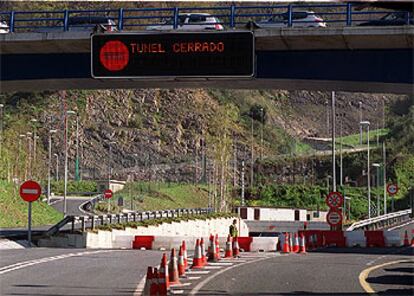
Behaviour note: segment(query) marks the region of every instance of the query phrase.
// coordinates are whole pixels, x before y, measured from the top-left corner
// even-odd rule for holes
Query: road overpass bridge
[[[16,33],[0,35],[1,57],[1,92],[71,89],[159,88],[213,88],[315,90],[327,90],[398,93],[409,94],[413,93],[414,76],[413,72],[414,26],[407,26],[393,27],[342,27],[259,29],[254,31],[256,63],[254,78],[153,78],[100,80],[91,78],[90,61],[90,33],[86,32]]]

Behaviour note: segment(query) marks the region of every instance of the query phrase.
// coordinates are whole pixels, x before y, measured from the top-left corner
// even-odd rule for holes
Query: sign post
[[[388,184],[387,187],[387,191],[389,195],[391,195],[392,198],[391,203],[391,212],[394,212],[394,195],[397,194],[399,189],[397,184]]]
[[[327,215],[326,220],[327,218],[327,223],[331,226],[331,230],[342,230],[342,221],[343,217],[341,212],[341,208],[342,208],[344,203],[344,199],[341,193],[339,192],[333,191],[335,192],[330,192],[327,196],[325,200],[326,204],[328,205],[330,209]]]
[[[20,195],[23,200],[28,202],[28,246],[31,247],[31,242],[32,234],[31,236],[32,220],[32,202],[37,200],[40,197],[41,193],[41,187],[37,182],[30,180],[28,180],[23,183],[20,187],[19,192]]]
[[[112,190],[108,189],[104,191],[104,195],[103,193],[105,199],[108,199],[108,213],[110,213],[111,199],[113,195],[113,194]]]

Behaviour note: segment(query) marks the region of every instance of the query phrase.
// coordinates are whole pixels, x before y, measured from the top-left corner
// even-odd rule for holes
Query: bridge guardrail
[[[381,17],[391,12],[384,10],[356,11],[357,6],[351,3],[321,4],[302,5],[292,3],[288,5],[263,5],[253,6],[233,5],[189,7],[155,8],[127,8],[111,9],[77,10],[33,11],[16,11],[0,12],[0,19],[8,21],[10,33],[22,30],[27,31],[35,31],[39,29],[60,29],[65,32],[74,27],[95,27],[90,24],[70,25],[70,18],[76,16],[106,16],[117,22],[118,31],[130,28],[140,28],[152,25],[164,25],[166,20],[171,20],[174,29],[179,28],[179,14],[203,12],[208,13],[212,16],[221,19],[220,24],[234,28],[247,25],[251,21],[261,20],[280,15],[286,15],[287,19],[279,22],[285,27],[291,27],[312,21],[297,20],[294,13],[306,11],[322,17],[325,24],[351,26]],[[412,12],[406,11],[393,11],[393,13],[403,15],[406,24],[409,25]]]
[[[375,228],[379,225],[377,224],[383,225],[388,223],[388,224],[394,221],[399,220],[403,221],[405,219],[403,218],[408,218],[411,213],[411,209],[406,209],[408,210],[404,210],[387,214],[372,218],[360,221],[353,223],[349,228],[348,226],[347,231],[351,231],[359,229],[364,229]]]
[[[46,232],[46,235],[51,235],[56,234],[62,227],[71,222],[71,230],[74,231],[76,224],[80,224],[80,228],[83,232],[87,229],[95,229],[96,226],[103,225],[108,225],[131,222],[137,222],[145,220],[160,218],[171,217],[193,216],[215,212],[212,208],[192,208],[190,209],[183,209],[163,210],[151,211],[135,212],[115,214],[92,215],[78,216],[68,216],[52,227]]]

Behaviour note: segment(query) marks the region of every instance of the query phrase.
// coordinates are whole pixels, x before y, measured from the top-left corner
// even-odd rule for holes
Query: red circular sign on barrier
[[[338,210],[331,209],[328,213],[326,219],[327,219],[327,223],[331,225],[332,226],[336,226],[342,223],[342,216],[341,212],[337,211]]]
[[[395,184],[388,184],[387,187],[387,192],[391,195],[395,195],[398,191],[398,186]]]
[[[343,197],[341,193],[339,192],[331,192],[327,195],[326,200],[326,204],[331,208],[338,208],[342,206],[343,202]]]
[[[20,186],[19,193],[22,199],[28,202],[36,201],[40,196],[42,191],[41,190],[41,186],[36,182],[31,180],[27,180],[29,181],[26,181]]]
[[[109,41],[101,48],[99,58],[101,63],[107,70],[112,71],[119,71],[125,68],[129,61],[129,51],[127,47],[123,42],[116,40],[112,41]]]
[[[112,198],[113,194],[112,190],[108,189],[104,191],[104,196],[107,200],[108,199]]]

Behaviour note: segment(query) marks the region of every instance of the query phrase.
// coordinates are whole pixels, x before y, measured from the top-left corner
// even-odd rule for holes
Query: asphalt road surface
[[[79,208],[81,204],[95,197],[67,197],[66,199],[67,211],[67,215],[83,216],[87,214],[86,213],[81,211]],[[58,211],[63,212],[63,198],[54,198],[50,200],[53,202],[52,203],[52,207],[53,207]]]

